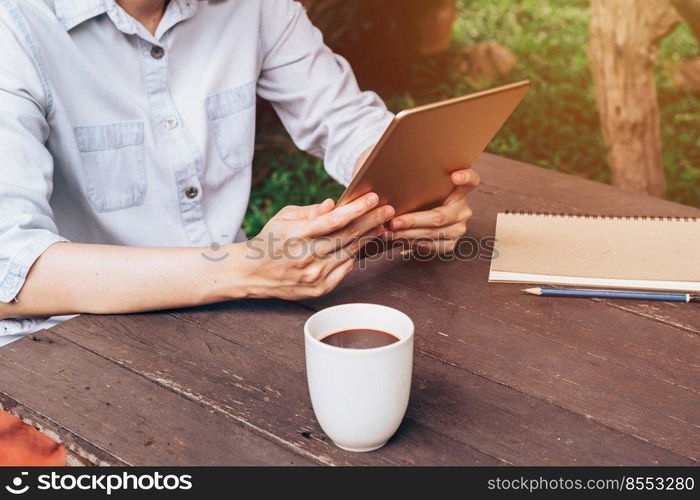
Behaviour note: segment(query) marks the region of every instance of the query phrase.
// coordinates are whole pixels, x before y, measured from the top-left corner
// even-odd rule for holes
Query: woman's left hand
[[[455,187],[442,206],[430,210],[399,215],[390,221],[388,230],[384,233],[383,238],[387,240],[400,240],[407,241],[412,247],[419,246],[421,252],[431,253],[446,254],[453,251],[458,241],[467,231],[467,225],[472,216],[472,212],[468,204],[468,195],[480,182],[479,174],[471,168],[452,172],[451,179]]]

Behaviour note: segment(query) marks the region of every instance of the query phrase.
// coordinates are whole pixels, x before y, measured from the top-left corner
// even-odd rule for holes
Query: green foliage
[[[280,209],[287,205],[308,205],[320,202],[330,197],[337,200],[342,193],[343,187],[331,179],[325,172],[321,161],[302,152],[297,152],[293,154],[278,158],[272,158],[268,155],[258,155],[266,159],[265,166],[269,167],[269,174],[254,184],[248,209],[244,222],[243,229],[250,236],[257,234],[268,220]],[[257,157],[254,168],[261,168],[263,163]]]
[[[667,198],[678,202],[700,207],[700,96],[674,88],[668,67],[669,63],[676,63],[687,57],[700,55],[700,43],[694,39],[690,27],[684,23],[662,43],[660,61],[657,73],[657,84],[661,114],[663,153],[667,184]]]
[[[533,81],[533,89],[489,147],[489,151],[531,163],[609,183],[610,178],[587,58],[589,11],[587,0],[499,0],[493,1],[459,0],[460,13],[454,31],[454,45],[467,46],[483,41],[494,40],[509,48],[519,57],[519,63],[515,72],[506,78],[511,81],[526,77]],[[664,40],[657,69],[665,168],[669,199],[700,207],[700,100],[688,93],[673,87],[667,65],[699,52],[697,43],[687,25],[683,24]]]
[[[459,46],[467,46],[492,39],[507,47],[517,55],[519,62],[515,71],[500,81],[475,84],[476,88],[527,78],[532,81],[532,90],[489,147],[490,152],[518,159],[530,163],[602,181],[609,181],[609,172],[603,167],[606,157],[586,55],[588,15],[587,3],[561,0],[536,0],[479,2],[471,0],[460,0],[460,12],[454,34],[454,43]]]
[[[389,107],[395,111],[418,104],[463,94],[484,88],[527,78],[533,82],[532,90],[488,148],[491,152],[538,165],[605,182],[610,180],[587,58],[589,10],[587,0],[458,0],[459,12],[453,35],[453,50],[446,65],[443,57],[422,62],[415,70],[415,91],[410,95],[386,96]],[[700,52],[690,30],[685,23],[664,40],[657,70],[665,166],[669,199],[700,207],[700,99],[673,87],[667,65]],[[256,155],[255,170],[266,172],[254,184],[249,211],[244,226],[249,235],[257,232],[269,217],[286,204],[306,204],[319,202],[328,197],[337,199],[343,188],[325,175],[320,162],[301,153],[288,156]],[[485,41],[494,41],[509,48],[519,57],[518,67],[506,77],[487,82],[473,80],[465,76],[456,61],[459,49]],[[265,124],[260,135],[264,137],[269,126],[276,130],[280,125]]]

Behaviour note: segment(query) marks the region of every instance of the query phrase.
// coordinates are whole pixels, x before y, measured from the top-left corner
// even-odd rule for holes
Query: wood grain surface
[[[0,349],[0,405],[65,446],[73,463],[149,465],[186,464],[355,465],[617,465],[693,465],[700,459],[700,311],[691,305],[584,299],[545,299],[521,294],[519,285],[487,284],[489,252],[478,252],[469,259],[423,261],[401,255],[397,250],[364,260],[335,292],[321,299],[296,303],[271,300],[231,302],[193,309],[124,316],[83,316]],[[404,423],[386,447],[373,453],[353,454],[336,448],[317,425],[310,403],[305,375],[302,327],[310,313],[330,305],[361,301],[389,305],[409,313],[416,325],[414,376],[410,404]],[[493,236],[496,213],[506,210],[520,210],[591,213],[700,216],[700,210],[649,197],[629,194],[611,187],[486,154],[477,164],[484,183],[473,196],[474,219],[469,230],[474,241]]]

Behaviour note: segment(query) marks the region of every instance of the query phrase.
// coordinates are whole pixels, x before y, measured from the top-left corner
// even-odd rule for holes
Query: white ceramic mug
[[[306,368],[312,405],[319,423],[326,434],[341,448],[349,451],[364,452],[381,448],[397,430],[407,409],[412,377],[414,325],[407,315],[395,309],[380,305],[359,303],[341,305],[321,310],[309,318],[305,325]],[[325,344],[320,341],[331,334],[351,329],[372,329],[387,332],[397,337],[399,341],[379,348],[363,349],[348,349]]]

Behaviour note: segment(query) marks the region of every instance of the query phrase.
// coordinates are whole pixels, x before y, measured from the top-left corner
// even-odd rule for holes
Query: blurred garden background
[[[591,4],[589,0],[303,0],[311,18],[323,32],[326,43],[351,61],[363,89],[376,90],[394,112],[417,104],[439,100],[526,78],[533,82],[532,90],[487,150],[492,153],[603,182],[611,182],[611,173],[598,111],[588,55]],[[698,68],[700,45],[687,18],[662,39],[654,71],[658,96],[667,199],[700,207],[700,88],[686,68]],[[268,105],[260,103],[259,111],[253,193],[244,228],[249,235],[255,234],[274,213],[286,204],[308,204],[341,195],[343,188],[326,176],[320,161],[296,150]],[[647,6],[645,0],[638,0],[640,10]]]

